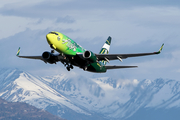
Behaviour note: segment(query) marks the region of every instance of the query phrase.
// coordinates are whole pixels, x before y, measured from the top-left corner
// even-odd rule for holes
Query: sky
[[[153,79],[159,78],[180,80],[180,37],[179,33],[180,29],[180,1],[176,0],[153,0],[149,1],[139,0],[134,1],[134,0],[86,0],[33,0],[29,1],[19,0],[1,0],[0,9],[0,53],[1,57],[0,66],[2,68],[17,68],[39,76],[46,76],[59,74],[80,75],[88,77],[109,77],[134,80]],[[130,53],[153,52],[158,51],[162,44],[165,44],[161,54],[157,55],[124,59],[122,63],[118,60],[114,61],[110,61],[109,65],[137,65],[139,68],[109,70],[105,73],[100,74],[87,72],[75,67],[69,73],[64,66],[60,62],[56,65],[45,64],[44,62],[37,60],[29,60],[16,57],[16,53],[19,47],[21,47],[21,51],[20,55],[42,55],[43,52],[51,50],[46,40],[46,34],[51,31],[58,31],[68,36],[86,49],[98,54],[102,46],[108,37],[108,35],[112,37],[111,47],[109,53]]]

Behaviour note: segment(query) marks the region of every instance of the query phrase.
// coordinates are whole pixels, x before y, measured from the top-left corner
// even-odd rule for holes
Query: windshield
[[[58,35],[58,33],[54,32],[48,32],[52,34]]]

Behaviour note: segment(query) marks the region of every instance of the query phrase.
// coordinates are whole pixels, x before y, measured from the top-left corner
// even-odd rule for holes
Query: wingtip
[[[158,52],[158,54],[161,53],[161,52],[163,48],[164,44],[164,42]]]
[[[164,46],[164,43],[161,45]]]
[[[20,52],[20,48],[19,46],[18,51],[16,55],[17,56],[19,56]]]

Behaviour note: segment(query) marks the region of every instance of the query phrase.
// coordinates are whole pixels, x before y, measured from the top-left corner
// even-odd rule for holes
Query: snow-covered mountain
[[[25,102],[38,108],[45,109],[51,113],[70,120],[90,120],[94,119],[101,120],[112,119],[110,120],[123,119],[132,120],[137,119],[141,119],[145,116],[147,116],[146,120],[151,120],[149,119],[153,117],[148,117],[149,113],[159,113],[157,114],[153,114],[157,119],[161,118],[166,119],[161,116],[162,113],[167,113],[166,115],[171,116],[171,112],[178,119],[180,119],[180,115],[176,111],[180,111],[180,82],[173,80],[166,80],[162,79],[150,80],[146,79],[139,81],[135,79],[133,80],[129,80],[115,79],[107,77],[101,78],[88,78],[81,76],[76,76],[60,75],[48,77],[43,78],[34,76],[26,72],[21,71],[17,69],[0,69],[0,96],[5,99],[9,101],[18,102]]]

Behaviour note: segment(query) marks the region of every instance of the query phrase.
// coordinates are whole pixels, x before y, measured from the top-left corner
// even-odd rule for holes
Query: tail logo
[[[102,48],[100,52],[100,54],[108,54],[108,50],[106,48]]]

